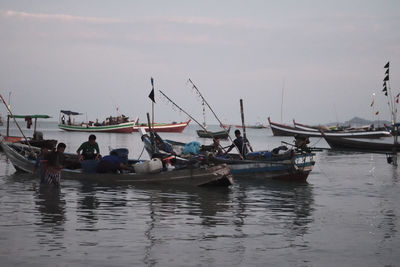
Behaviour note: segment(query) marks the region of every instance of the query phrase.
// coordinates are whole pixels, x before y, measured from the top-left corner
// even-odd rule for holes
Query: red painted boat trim
[[[151,128],[156,132],[173,132],[180,133],[184,130],[191,120],[187,120],[189,121],[179,123],[171,124],[156,125],[153,127]],[[139,128],[145,128],[147,132],[148,130],[147,124],[143,125],[137,125],[133,127],[133,131],[136,132],[140,131],[139,130]]]

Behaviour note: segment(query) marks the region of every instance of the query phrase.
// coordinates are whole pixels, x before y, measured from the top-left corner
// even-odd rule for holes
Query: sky
[[[311,0],[255,1],[207,1],[174,1],[82,0],[59,1],[47,0],[29,1],[0,1],[0,92],[6,101],[10,101],[12,112],[16,114],[47,114],[58,120],[60,110],[72,110],[85,114],[76,120],[93,120],[121,114],[146,122],[146,112],[151,113],[151,101],[148,97],[151,90],[150,80],[153,76],[156,96],[155,122],[185,121],[189,117],[160,96],[159,89],[199,122],[203,121],[201,100],[192,89],[188,79],[193,81],[220,120],[226,123],[241,124],[239,100],[243,98],[245,123],[252,124],[259,122],[266,124],[268,115],[272,121],[289,123],[294,119],[301,123],[312,124],[345,121],[356,116],[367,119],[390,120],[388,98],[381,92],[385,72],[384,65],[390,60],[390,85],[393,97],[400,91],[400,0],[372,1],[368,0],[352,1],[345,0],[325,1]],[[216,124],[217,120],[211,112],[206,111],[207,124]],[[0,113],[4,116],[6,110],[3,104]]]

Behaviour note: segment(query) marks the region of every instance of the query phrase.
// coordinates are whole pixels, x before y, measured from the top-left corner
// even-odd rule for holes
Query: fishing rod
[[[243,158],[241,154],[240,151],[236,145],[233,141],[226,129],[223,127],[222,127],[223,123],[221,121],[215,113],[211,107],[205,99],[197,87],[192,81],[189,77],[188,81],[192,84],[192,88],[196,90],[197,93],[201,98],[203,102],[204,103],[205,103],[213,114],[224,130],[231,142],[234,144],[237,151],[243,160]]]
[[[12,113],[10,109],[4,99],[2,95],[0,93],[0,97],[2,101],[6,107],[6,108],[13,119],[18,128],[25,140],[28,145],[29,148],[33,155],[37,155],[34,152],[34,151],[30,143],[27,138],[24,134],[22,130],[16,120],[14,115]]]
[[[182,112],[184,113],[192,120],[196,123],[207,133],[214,139],[212,140],[216,140],[212,134],[208,132],[206,128],[192,116],[184,110],[179,106],[165,94],[160,90],[159,91],[165,99],[172,104]],[[224,152],[226,152],[224,148],[219,144],[219,148],[220,146]],[[240,155],[242,159],[244,158]]]

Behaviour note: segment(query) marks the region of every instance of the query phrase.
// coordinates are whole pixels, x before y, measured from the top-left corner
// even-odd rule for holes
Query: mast
[[[283,108],[284,92],[285,81],[283,78],[283,82],[281,96],[281,123],[283,123]]]
[[[392,130],[392,134],[394,139],[394,143],[392,151],[392,164],[397,167],[398,166],[397,161],[397,150],[396,146],[398,143],[398,126],[396,122],[397,112],[397,108],[395,104],[397,102],[393,97],[391,89],[390,82],[389,73],[390,61],[388,61],[386,65],[384,67],[386,70],[385,74],[385,78],[383,80],[383,90],[384,94],[388,97],[388,104],[390,109],[392,120],[393,129]]]

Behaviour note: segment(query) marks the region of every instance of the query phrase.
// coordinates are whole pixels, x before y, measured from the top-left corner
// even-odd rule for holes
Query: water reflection
[[[182,235],[185,240],[197,239],[196,235],[202,235],[194,229],[199,225],[210,227],[223,224],[228,224],[230,217],[220,215],[230,209],[231,193],[231,189],[227,188],[203,188],[181,187],[160,187],[154,188],[147,186],[143,188],[135,186],[135,189],[140,190],[146,194],[147,198],[142,200],[146,203],[149,210],[146,222],[145,236],[148,242],[145,248],[145,253],[143,262],[148,265],[154,265],[158,262],[157,258],[157,254],[154,250],[156,246],[164,242],[168,242],[168,238],[175,239]],[[177,227],[177,223],[183,219],[187,222],[179,228],[183,230],[177,234],[179,236],[173,236],[169,237],[170,233],[165,229]]]
[[[309,224],[313,221],[312,214],[314,210],[314,205],[313,186],[307,183],[291,183],[275,181],[264,182],[242,182],[238,184],[239,188],[238,193],[235,198],[237,201],[236,210],[237,222],[245,223],[246,217],[255,215],[256,214],[271,224],[275,224],[280,225],[279,228],[285,229],[284,233],[291,237],[302,236],[308,232],[309,228]]]
[[[36,203],[39,213],[41,216],[42,225],[54,227],[58,226],[62,226],[65,221],[65,201],[61,192],[61,189],[53,186],[45,185],[40,185],[37,194],[35,203]]]
[[[85,229],[91,229],[95,225],[98,220],[98,217],[95,210],[99,207],[100,203],[96,195],[95,189],[92,183],[85,183],[83,182],[80,186],[78,193],[79,198],[77,200],[77,206],[78,212],[77,210],[78,219],[77,217],[78,222],[85,222],[89,226]]]
[[[66,205],[65,201],[64,196],[60,189],[56,187],[47,185],[41,185],[36,193],[36,198],[35,203],[37,207],[40,218],[40,222],[36,223],[39,225],[39,229],[37,232],[37,236],[39,240],[39,244],[46,246],[48,251],[64,249],[65,247],[63,241],[64,226],[66,219],[65,213]]]

